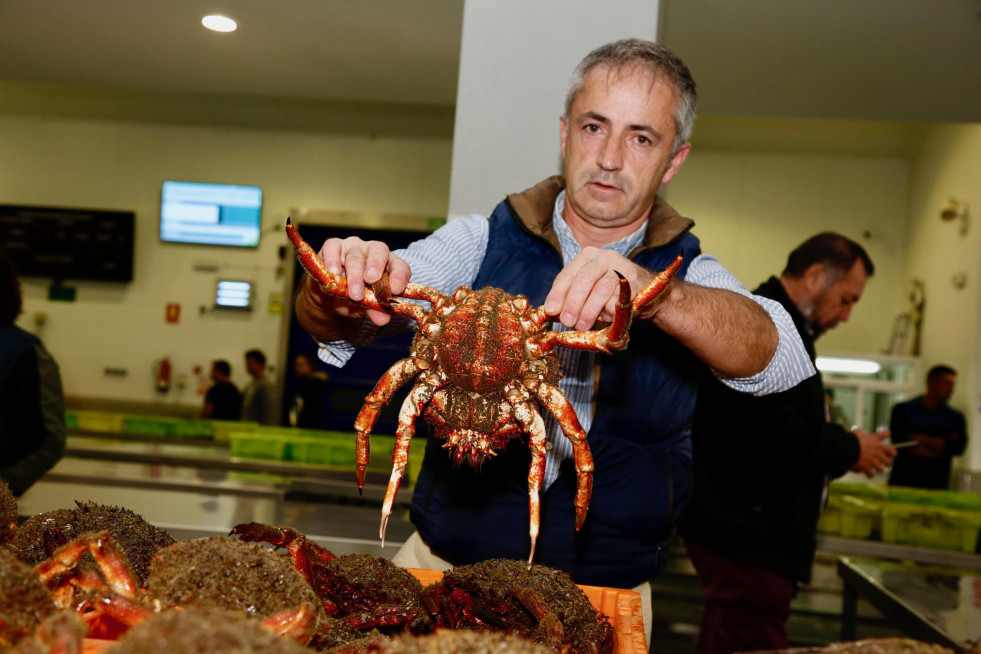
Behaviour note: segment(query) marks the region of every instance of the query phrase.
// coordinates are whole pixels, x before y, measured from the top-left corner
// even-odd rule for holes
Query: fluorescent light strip
[[[838,373],[869,374],[875,374],[881,369],[881,365],[875,361],[864,359],[857,359],[819,356],[816,360],[816,366],[821,372]]]

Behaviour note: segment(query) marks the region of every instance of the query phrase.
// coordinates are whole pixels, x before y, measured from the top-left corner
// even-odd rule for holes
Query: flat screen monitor
[[[262,192],[261,187],[223,184],[171,181],[165,181],[162,188],[160,234],[161,240],[167,242],[246,247],[257,247],[260,239],[261,225]]]

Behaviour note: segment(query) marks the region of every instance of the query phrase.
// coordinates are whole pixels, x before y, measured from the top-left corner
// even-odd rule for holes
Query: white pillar
[[[559,127],[568,82],[577,63],[593,48],[616,39],[632,37],[656,40],[660,2],[656,0],[607,0],[601,3],[583,0],[465,0],[450,189],[449,218],[476,213],[486,215],[509,193],[520,191],[561,170]]]

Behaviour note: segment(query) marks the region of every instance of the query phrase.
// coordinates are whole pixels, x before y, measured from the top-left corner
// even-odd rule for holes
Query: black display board
[[[9,205],[0,204],[0,246],[6,250],[16,264],[20,276],[50,278],[58,282],[68,279],[132,282],[135,224],[134,212]]]

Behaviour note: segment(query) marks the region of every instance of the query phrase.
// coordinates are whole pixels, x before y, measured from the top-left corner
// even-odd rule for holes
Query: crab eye
[[[524,312],[528,308],[529,304],[528,299],[524,296],[516,296],[512,301],[512,306],[519,312]]]
[[[453,296],[453,300],[458,303],[465,298],[470,294],[470,289],[463,287],[459,287],[455,292]]]

